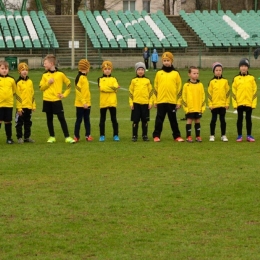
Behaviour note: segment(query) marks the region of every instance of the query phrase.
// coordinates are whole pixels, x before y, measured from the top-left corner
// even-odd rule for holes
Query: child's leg
[[[200,137],[200,119],[195,119],[195,131],[196,137]]]
[[[12,122],[5,122],[5,129],[7,140],[11,140],[12,138]]]
[[[104,136],[105,134],[105,128],[106,114],[107,108],[100,108],[100,121],[99,125],[100,131],[100,136]]]
[[[84,108],[82,107],[76,107],[76,120],[74,130],[74,136],[79,139],[80,137],[80,128],[81,124],[84,111]]]
[[[23,109],[24,111],[23,115],[24,123],[24,139],[28,139],[31,135],[31,128],[32,124],[31,117],[32,110],[30,109],[25,109],[27,108]]]
[[[88,107],[88,109],[84,109],[84,122],[85,130],[85,134],[86,138],[88,136],[90,136],[91,132],[90,116],[91,108],[92,107]]]
[[[132,127],[132,136],[133,136],[137,137],[138,135],[138,126],[139,122],[133,122]]]
[[[192,121],[193,120],[188,118],[186,122],[186,137],[189,138],[187,137],[191,136]]]
[[[215,135],[215,130],[217,118],[217,114],[218,115],[214,109],[211,111],[212,115],[212,116],[210,124],[210,135],[213,136]]]
[[[65,117],[63,112],[61,112],[57,114],[58,119],[60,123],[63,133],[65,138],[69,137],[69,133],[68,128],[65,118]]]
[[[49,133],[49,134],[51,137],[55,137],[54,129],[53,120],[53,113],[51,112],[46,112],[47,124],[48,129]]]
[[[242,135],[243,121],[243,110],[244,112],[243,106],[239,106],[238,108],[237,106],[237,116],[238,114],[237,121],[237,131],[238,135]]]
[[[111,107],[109,108],[110,114],[110,115],[113,127],[113,136],[118,135],[118,124],[116,116],[116,107]]]
[[[21,138],[23,137],[23,133],[22,129],[24,121],[23,118],[24,120],[23,116],[25,115],[20,116],[17,112],[16,114],[15,120],[16,126],[15,124],[16,129],[16,133],[17,139]]]
[[[145,136],[147,136],[148,130],[148,122],[146,121],[142,121],[142,134],[143,138]]]
[[[176,105],[172,104],[168,104],[167,112],[169,121],[170,121],[170,123],[172,131],[173,138],[175,139],[181,136],[178,125],[176,114]]]
[[[161,133],[163,128],[163,124],[167,111],[167,104],[158,104],[157,107],[157,112],[155,122],[155,128],[153,134],[153,138],[158,137],[160,138]]]
[[[226,125],[225,116],[225,112],[223,115],[222,112],[219,116],[221,129],[221,133],[222,137],[224,135],[226,135]]]
[[[247,135],[251,135],[252,129],[252,121],[251,117],[252,113],[252,108],[247,108],[246,113],[245,120],[246,118],[246,123]]]

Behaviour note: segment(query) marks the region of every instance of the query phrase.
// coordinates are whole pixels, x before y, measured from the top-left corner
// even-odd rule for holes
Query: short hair
[[[190,66],[188,72],[189,73],[191,73],[192,69],[196,69],[199,70],[199,68],[195,66]]]
[[[9,63],[7,61],[1,60],[0,62],[0,66],[2,66],[2,64],[5,68],[9,68]]]
[[[56,62],[56,58],[54,54],[49,54],[45,56],[44,61],[47,60],[50,62],[52,62],[55,66]]]

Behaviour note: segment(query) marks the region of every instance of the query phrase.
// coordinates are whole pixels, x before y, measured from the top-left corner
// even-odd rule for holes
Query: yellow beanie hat
[[[174,57],[172,53],[170,52],[164,52],[162,55],[162,60],[167,59],[171,60],[172,64],[173,63]]]
[[[113,67],[112,62],[108,61],[104,61],[102,64],[102,70],[106,68],[111,68],[112,71]]]
[[[90,66],[90,64],[88,60],[86,59],[81,59],[78,64],[78,70],[81,71],[85,71],[89,70]]]
[[[29,69],[28,65],[24,62],[20,62],[22,63],[19,63],[18,68],[18,72],[21,73],[21,71],[26,70],[28,71]]]

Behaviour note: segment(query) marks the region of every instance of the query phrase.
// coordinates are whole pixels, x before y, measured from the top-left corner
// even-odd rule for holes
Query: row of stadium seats
[[[34,11],[29,12],[25,11],[20,12],[18,11],[10,12],[12,11],[0,11],[0,48],[48,48],[52,47],[57,48],[59,47],[57,40],[54,33],[49,24],[45,15],[42,11],[39,11],[38,14]]]
[[[109,12],[105,11],[100,12],[95,10],[93,13],[90,11],[83,12],[82,10],[78,11],[78,16],[86,30],[87,33],[92,43],[95,48],[100,48],[100,46],[104,48],[127,48],[129,40],[136,40],[136,47],[141,48],[146,46],[159,48],[164,47],[187,47],[187,43],[174,26],[160,10],[158,12],[150,16],[144,10],[140,13],[137,11],[132,12],[128,11],[127,12],[119,11],[118,12],[112,11]]]
[[[186,23],[198,36],[204,44],[208,47],[235,47],[258,46],[260,43],[260,11],[256,12],[252,10],[248,12],[243,10],[241,13],[233,14],[229,9],[225,12],[221,10],[219,12],[213,11],[202,11],[204,12],[196,11],[193,13],[187,13],[182,10],[179,14]]]

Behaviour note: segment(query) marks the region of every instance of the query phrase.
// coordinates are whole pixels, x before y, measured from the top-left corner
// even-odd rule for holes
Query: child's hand
[[[88,105],[86,104],[84,104],[83,107],[84,109],[88,109]]]
[[[212,108],[214,107],[209,107],[210,110],[214,109]]]
[[[227,111],[229,108],[229,106],[224,107],[226,108]]]
[[[154,108],[157,108],[157,104],[154,104]]]
[[[50,86],[53,82],[54,84],[54,79],[52,78],[50,78],[48,82],[48,83]]]
[[[181,108],[181,105],[177,104],[176,106],[176,110],[177,109]]]
[[[32,113],[33,112],[37,109],[32,109]]]
[[[23,116],[21,115],[25,112],[22,110],[17,112],[19,116]]]
[[[65,97],[64,96],[62,93],[58,93],[58,97],[61,99]]]
[[[148,106],[149,111],[152,107],[152,105],[150,103]]]
[[[134,110],[134,106],[130,106],[130,109],[133,110]]]

